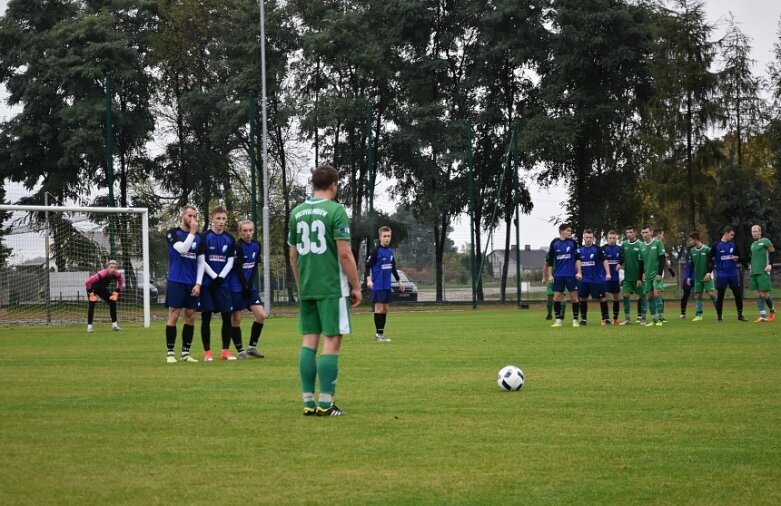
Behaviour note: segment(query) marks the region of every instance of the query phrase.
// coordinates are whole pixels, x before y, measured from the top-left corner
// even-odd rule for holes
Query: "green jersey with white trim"
[[[774,247],[771,241],[767,238],[760,238],[760,239],[752,243],[750,248],[751,254],[751,274],[754,275],[763,273],[765,268],[769,262],[769,253],[774,251]]]
[[[636,281],[640,280],[639,268],[641,245],[641,241],[638,239],[633,242],[625,241],[621,244],[623,259],[624,280],[629,281]]]
[[[317,300],[333,298],[348,297],[350,293],[346,274],[342,270],[338,255],[337,240],[350,240],[349,219],[343,205],[331,200],[319,198],[311,198],[293,209],[291,213],[288,240],[288,245],[297,249],[297,264],[299,276],[299,296],[301,300]]]
[[[655,237],[650,243],[641,243],[640,253],[644,266],[644,272],[647,279],[655,278],[659,271],[659,258],[665,254],[665,249],[663,243]]]
[[[700,248],[692,247],[689,252],[690,258],[692,265],[692,277],[693,281],[703,281],[705,275],[709,272],[708,268],[710,263],[711,253],[711,247],[703,243]]]

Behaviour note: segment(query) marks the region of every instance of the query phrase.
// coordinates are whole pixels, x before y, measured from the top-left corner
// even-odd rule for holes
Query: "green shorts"
[[[763,292],[768,292],[772,290],[770,274],[766,272],[754,275],[751,275],[749,289],[758,291]]]
[[[657,281],[654,276],[649,279],[646,279],[643,283],[643,289],[646,294],[650,293],[653,290],[664,291],[664,279]]]
[[[639,296],[644,296],[645,294],[644,290],[642,286],[638,287],[637,284],[637,280],[631,281],[633,280],[628,280],[624,279],[622,286],[622,292],[625,294],[635,294]]]
[[[705,281],[701,280],[697,281],[694,281],[693,286],[693,293],[715,292],[715,283],[713,279],[708,280],[710,281]]]
[[[299,304],[299,330],[301,334],[322,334],[326,336],[332,336],[348,334],[351,332],[349,307],[348,299],[344,297],[339,298],[316,300],[301,300]]]

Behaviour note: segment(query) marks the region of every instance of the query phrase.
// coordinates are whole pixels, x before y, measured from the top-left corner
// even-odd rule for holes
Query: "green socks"
[[[299,368],[303,398],[305,407],[315,407],[314,397],[315,385],[318,375],[320,379],[320,391],[319,406],[325,409],[329,407],[332,403],[338,376],[338,355],[328,354],[321,354],[318,365],[316,354],[316,350],[302,346],[300,350],[299,359]]]
[[[299,357],[299,368],[302,392],[304,395],[304,400],[308,407],[314,407],[313,397],[315,389],[315,384],[318,370],[316,356],[316,350],[302,346]]]
[[[321,354],[318,367],[320,382],[320,408],[327,408],[331,405],[333,396],[335,391],[338,373],[338,355]]]

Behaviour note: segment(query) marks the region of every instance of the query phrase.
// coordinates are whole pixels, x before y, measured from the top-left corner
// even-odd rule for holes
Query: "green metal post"
[[[477,287],[476,270],[475,247],[474,215],[475,195],[475,187],[473,163],[473,124],[471,119],[467,119],[467,164],[469,179],[469,209],[470,239],[469,243],[470,253],[470,262],[472,293],[472,308],[476,310],[477,304]]]
[[[258,223],[257,200],[257,185],[256,180],[257,164],[255,148],[255,107],[256,101],[254,92],[250,92],[248,99],[249,133],[249,148],[250,160],[251,182],[251,203],[252,219],[254,226],[256,239],[259,229]]]

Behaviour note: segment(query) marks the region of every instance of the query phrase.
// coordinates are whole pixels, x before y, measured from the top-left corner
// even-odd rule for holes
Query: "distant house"
[[[531,249],[530,245],[526,245],[520,252],[521,273],[528,273],[528,272],[542,269],[548,251],[541,249]],[[505,253],[504,249],[495,249],[488,254],[487,258],[490,263],[494,278],[500,278],[505,260]],[[509,252],[508,267],[508,271],[507,275],[509,279],[514,279],[516,274],[516,247],[512,246]]]

